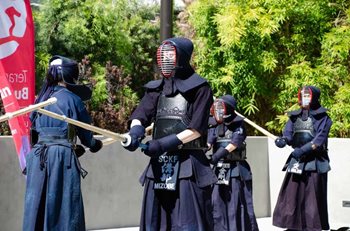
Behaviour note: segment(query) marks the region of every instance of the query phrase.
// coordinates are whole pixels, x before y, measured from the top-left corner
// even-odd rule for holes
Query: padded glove
[[[95,139],[95,144],[92,146],[91,146],[89,150],[93,153],[95,153],[99,151],[103,146],[103,144],[101,140],[99,140]]]
[[[303,156],[308,154],[309,153],[313,150],[312,145],[312,143],[310,142],[308,143],[306,143],[306,144],[299,148],[295,148],[293,152],[291,154],[294,158],[299,159]]]
[[[75,153],[78,158],[82,156],[85,152],[85,148],[81,145],[75,145],[74,150]]]
[[[226,149],[222,147],[221,147],[212,155],[212,159],[210,161],[211,164],[216,165],[220,159],[228,155],[229,153],[230,152]]]
[[[149,141],[146,143],[147,147],[146,149],[142,149],[143,152],[148,156],[153,157],[151,158],[157,157],[161,155],[166,152],[170,151],[175,150],[179,147],[178,146],[182,144],[182,142],[181,140],[177,138],[176,134],[173,134],[166,136],[159,139]]]
[[[287,144],[286,139],[283,137],[278,137],[275,141],[275,145],[280,148],[282,148],[286,146]]]
[[[130,129],[129,134],[131,138],[131,140],[130,144],[126,146],[124,145],[122,146],[126,149],[130,151],[134,151],[138,148],[141,141],[145,136],[145,128],[141,125],[135,125]]]

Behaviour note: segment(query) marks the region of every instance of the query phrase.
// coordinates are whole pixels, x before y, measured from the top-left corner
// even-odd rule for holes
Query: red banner
[[[35,73],[34,50],[34,28],[32,14],[29,0],[0,0],[0,89],[0,93],[6,112],[12,112],[29,105],[33,104],[35,95]],[[30,124],[28,116],[20,116],[9,120],[9,123],[22,169],[25,167],[25,156],[30,149],[29,140],[29,128]]]

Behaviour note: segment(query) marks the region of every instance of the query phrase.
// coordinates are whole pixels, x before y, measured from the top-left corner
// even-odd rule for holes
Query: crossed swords
[[[131,138],[129,134],[120,134],[85,123],[67,117],[41,108],[56,103],[57,99],[54,97],[52,97],[47,100],[21,109],[13,112],[8,112],[1,116],[0,117],[0,122],[6,121],[18,116],[29,113],[29,112],[36,111],[40,113],[48,116],[77,126],[103,135],[108,138],[102,140],[103,144],[106,145],[110,144],[116,141],[120,141],[124,143],[128,143],[131,142]],[[146,132],[152,129],[151,127],[146,129]]]
[[[66,116],[62,115],[43,109],[42,108],[48,105],[54,104],[58,100],[54,97],[52,97],[47,100],[21,109],[13,112],[8,112],[4,115],[0,117],[0,122],[6,121],[18,116],[37,110],[40,113],[48,116],[77,126],[103,135],[108,138],[102,140],[104,146],[112,143],[116,141],[120,141],[127,145],[127,144],[131,142],[131,136],[127,133],[123,134],[112,132],[108,130],[104,129],[66,117]],[[245,122],[249,124],[262,133],[271,139],[276,140],[277,138],[276,136],[266,130],[239,113],[235,111],[237,115],[241,116]],[[146,133],[153,129],[153,124],[146,128]]]

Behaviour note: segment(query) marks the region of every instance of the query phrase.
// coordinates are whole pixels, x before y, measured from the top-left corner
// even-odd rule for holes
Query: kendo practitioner
[[[83,203],[81,189],[81,174],[83,177],[86,173],[81,167],[79,163],[78,156],[82,155],[85,151],[84,147],[76,144],[77,135],[84,146],[89,147],[91,152],[98,152],[102,147],[102,141],[93,138],[93,132],[70,125],[63,121],[35,112],[31,114],[31,120],[33,127],[31,134],[33,148],[26,157],[26,173],[27,177],[25,198],[23,230],[28,231],[38,231],[43,230],[47,231],[58,230],[81,231],[86,230],[85,225]],[[87,86],[76,84],[79,72],[77,62],[62,56],[55,55],[51,58],[49,67],[45,81],[36,101],[36,103],[46,100],[51,97],[57,97],[57,103],[45,107],[46,110],[66,116],[66,117],[86,123],[91,123],[91,119],[84,105],[83,101],[90,99],[91,95],[91,90]]]
[[[276,206],[273,215],[273,225],[290,230],[317,231],[322,230],[329,230],[327,203],[327,174],[330,169],[328,153],[327,149],[328,137],[332,122],[326,111],[328,110],[321,106],[319,101],[320,95],[320,91],[317,87],[311,86],[304,86],[298,94],[300,109],[289,113],[289,119],[283,131],[283,136],[275,140],[276,146],[282,148],[288,144],[294,148],[282,170],[287,172],[285,178],[282,184]]]
[[[214,230],[229,231],[259,231],[253,207],[252,186],[252,173],[249,165],[246,159],[246,130],[244,124],[243,118],[234,113],[237,106],[236,100],[230,95],[225,95],[215,100],[211,108],[210,128],[208,134],[208,147],[213,150],[213,154],[209,155],[211,164],[214,166],[214,170],[218,180],[213,188],[212,198],[214,225]]]
[[[125,145],[126,149],[133,151],[139,147],[145,132],[145,128],[154,121],[152,139],[143,145],[142,151],[151,159],[140,180],[144,187],[144,191],[140,230],[145,231],[165,230],[180,231],[198,231],[213,230],[211,198],[211,185],[217,180],[210,167],[209,162],[205,155],[207,135],[209,112],[213,99],[212,91],[207,81],[198,75],[190,65],[190,61],[193,49],[193,44],[189,39],[177,37],[168,39],[162,42],[157,51],[157,62],[162,78],[145,84],[146,91],[140,103],[131,116],[129,122],[131,123],[129,133],[132,138],[130,145]]]

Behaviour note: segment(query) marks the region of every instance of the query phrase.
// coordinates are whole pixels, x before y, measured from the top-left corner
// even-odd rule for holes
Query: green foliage
[[[260,125],[268,127],[272,132],[280,133],[288,118],[284,112],[298,108],[297,101],[297,90],[304,85],[315,85],[321,89],[321,99],[322,105],[330,109],[329,113],[336,122],[331,131],[333,136],[348,136],[350,123],[347,103],[349,85],[350,17],[350,2],[342,0],[330,1],[304,0],[202,0],[193,3],[188,10],[190,15],[190,22],[196,32],[194,41],[196,46],[195,62],[198,72],[209,80],[216,96],[224,94],[232,94],[238,101],[238,109]]]
[[[105,119],[115,120],[113,129],[125,129],[126,120],[135,106],[143,91],[142,85],[155,78],[153,69],[156,49],[159,43],[159,21],[157,17],[159,10],[156,6],[142,5],[138,0],[120,0],[116,1],[104,0],[77,0],[73,1],[53,0],[43,0],[41,8],[33,13],[36,27],[36,77],[37,81],[36,90],[39,91],[51,56],[55,54],[59,54],[76,60],[80,63],[82,82],[93,82],[93,92],[92,101],[87,103],[90,110],[96,110],[92,113],[95,124],[99,124],[103,127],[109,125],[100,123]],[[113,68],[115,72],[113,76],[118,78],[117,83],[111,83],[109,68],[110,63],[114,64]],[[84,63],[88,59],[89,64]],[[116,87],[114,90],[111,86]]]
[[[104,73],[99,75],[97,73],[94,77],[94,79],[96,82],[94,86],[93,91],[91,103],[92,108],[98,108],[98,106],[104,103],[108,98],[108,94],[106,86],[106,81]]]
[[[116,1],[105,0],[97,1],[93,0],[79,1],[45,0],[39,12],[35,12],[36,32],[36,50],[38,53],[55,54],[60,54],[73,58],[77,60],[86,55],[88,55],[92,63],[97,63],[102,66],[108,61],[112,61],[115,65],[122,66],[126,73],[133,73],[132,89],[139,90],[136,87],[155,77],[149,74],[153,72],[152,61],[158,45],[159,31],[159,21],[155,20],[159,9],[151,6],[142,5],[135,0],[131,1],[124,0]],[[39,70],[38,75],[42,76],[44,74]],[[38,57],[40,62],[42,57]]]
[[[8,122],[1,122],[0,125],[0,136],[6,135],[10,135],[11,134],[10,132],[10,128]],[[5,113],[5,108],[4,108],[2,99],[0,97],[0,115],[5,115],[6,111]]]
[[[125,74],[124,70],[114,65],[109,61],[104,69],[104,75],[95,74],[91,81],[94,85],[93,98],[89,105],[92,112],[94,125],[114,131],[122,132],[127,130],[127,120],[132,111],[136,106],[138,102],[138,95],[129,87],[131,79],[130,76]],[[102,70],[101,66],[95,69],[101,72]]]
[[[350,88],[349,83],[344,84],[346,85],[340,87],[335,96],[335,102],[338,102],[332,107],[331,114],[331,115],[334,121],[333,125],[332,134],[334,135],[338,135],[338,133],[340,137],[349,137],[350,135]]]

